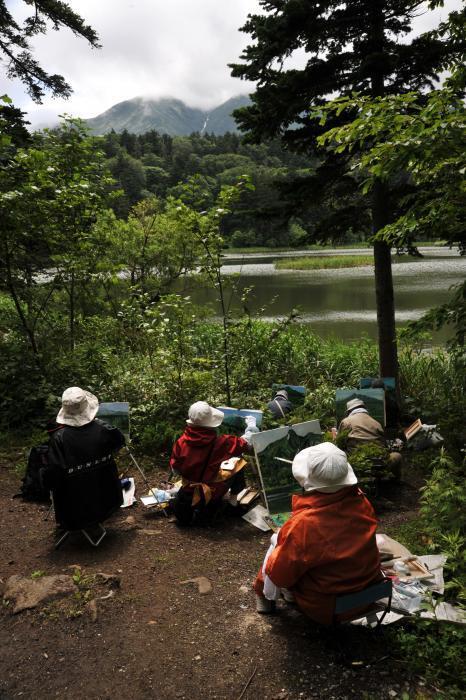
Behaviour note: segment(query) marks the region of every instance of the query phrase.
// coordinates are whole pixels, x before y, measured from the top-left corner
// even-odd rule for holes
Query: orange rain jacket
[[[356,485],[342,488],[335,493],[312,492],[306,495],[295,495],[292,499],[292,515],[279,532],[277,544],[266,565],[266,573],[277,587],[290,589],[299,608],[314,621],[323,624],[332,624],[336,596],[361,590],[367,586],[382,579],[379,554],[375,536],[377,523],[372,506],[361,490]],[[261,595],[263,591],[263,577],[261,568],[254,584],[255,592]]]

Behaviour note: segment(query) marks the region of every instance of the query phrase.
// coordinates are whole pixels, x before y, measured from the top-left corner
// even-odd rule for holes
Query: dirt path
[[[389,658],[383,631],[378,633],[352,627],[342,630],[339,645],[329,635],[318,630],[293,609],[283,606],[275,617],[260,617],[254,612],[251,585],[269,538],[240,519],[227,519],[208,529],[182,530],[161,516],[148,515],[140,505],[119,512],[108,524],[109,535],[96,551],[79,538],[65,543],[59,551],[53,550],[54,522],[44,520],[47,508],[12,498],[19,483],[7,464],[0,468],[0,535],[1,541],[0,578],[4,581],[13,574],[27,575],[40,569],[48,574],[69,572],[78,564],[85,575],[103,571],[121,576],[121,586],[114,596],[97,602],[97,620],[93,622],[87,613],[52,605],[42,612],[36,610],[13,615],[6,605],[0,611],[0,700],[19,697],[43,700],[55,697],[92,700],[144,698],[238,700],[247,682],[251,680],[243,699],[287,700],[401,697],[405,690],[410,696],[429,697],[417,681],[410,680],[405,670]],[[381,526],[409,518],[416,503],[417,485],[407,485],[397,507],[386,504]],[[213,591],[201,596],[196,587],[179,582],[198,576],[208,577]]]

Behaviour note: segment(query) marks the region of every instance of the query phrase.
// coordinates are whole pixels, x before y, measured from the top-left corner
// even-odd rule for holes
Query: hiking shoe
[[[295,600],[294,596],[289,590],[282,588],[281,591],[281,595],[287,604],[295,604]]]
[[[256,602],[256,612],[260,614],[273,614],[276,610],[276,605],[275,601],[269,600],[262,596],[256,594],[255,598]]]

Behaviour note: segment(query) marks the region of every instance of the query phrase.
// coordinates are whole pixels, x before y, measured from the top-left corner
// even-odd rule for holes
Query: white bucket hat
[[[346,404],[346,414],[357,408],[366,408],[365,402],[361,399],[356,397],[356,398],[349,400]]]
[[[326,442],[304,449],[295,456],[292,465],[293,475],[300,485],[306,492],[319,491],[327,493],[333,493],[346,486],[357,484],[357,479],[351,466],[348,461],[345,453],[331,442]]]
[[[198,401],[191,405],[188,412],[188,418],[186,422],[192,426],[214,428],[220,426],[223,420],[224,416],[223,412],[210,406],[206,401]]]
[[[99,405],[98,398],[89,392],[77,387],[70,387],[63,392],[62,399],[62,407],[57,416],[57,423],[75,427],[80,427],[89,423],[94,419],[98,411]]]

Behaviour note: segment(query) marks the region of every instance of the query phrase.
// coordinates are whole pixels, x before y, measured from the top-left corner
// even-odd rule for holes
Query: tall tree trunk
[[[395,309],[390,246],[381,241],[374,244],[374,258],[379,357],[379,372],[381,377],[394,377],[398,388],[398,365],[395,323]],[[384,54],[385,37],[384,30],[385,21],[383,0],[373,0],[370,17],[372,46],[372,59],[373,65],[371,77],[371,92],[374,97],[379,97],[385,95],[384,72],[385,67]],[[388,189],[381,181],[377,181],[374,186],[372,200],[372,231],[373,235],[389,224],[391,215]]]
[[[379,363],[380,377],[394,377],[397,381],[398,373],[397,344],[396,340],[394,295],[391,260],[391,247],[382,241],[376,241],[374,246],[375,285],[378,331]],[[382,182],[378,181],[374,186],[372,205],[372,228],[374,234],[388,224],[388,207],[387,202],[388,194]]]

